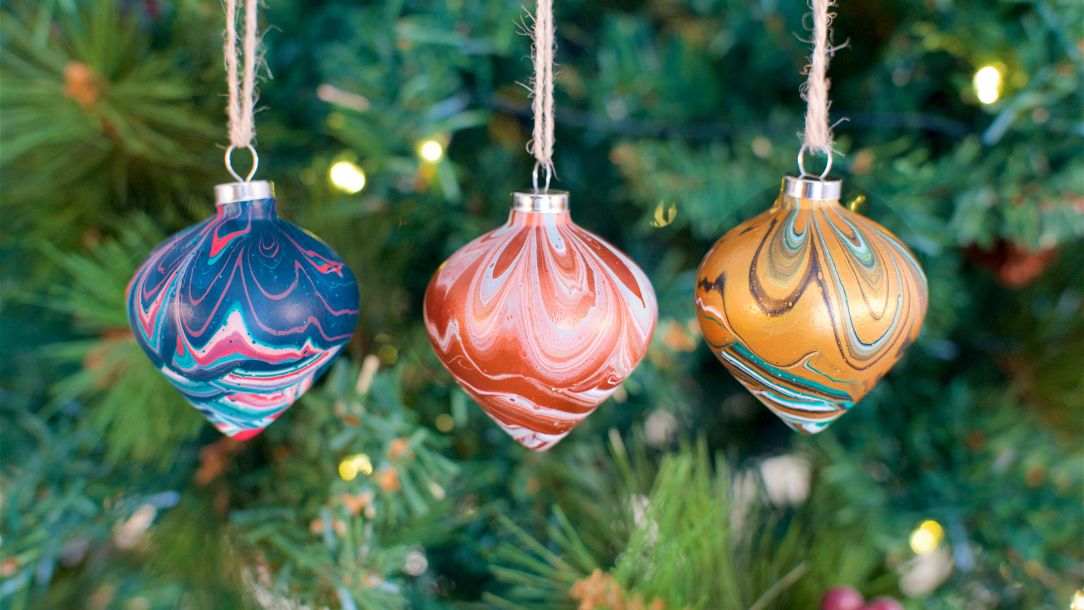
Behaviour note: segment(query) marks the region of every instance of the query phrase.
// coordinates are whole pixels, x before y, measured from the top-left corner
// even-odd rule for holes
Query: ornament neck
[[[508,225],[519,227],[539,226],[570,221],[569,204],[569,197],[567,191],[559,191],[552,190],[544,192],[516,192],[512,194],[512,202]]]
[[[274,197],[274,187],[272,183],[267,181],[254,181],[252,182],[239,182],[222,184],[215,186],[215,193],[217,209],[217,215],[221,217],[226,216],[233,217],[246,216],[253,219],[267,219],[276,217],[276,201]]]
[[[215,193],[218,216],[238,217],[243,215],[255,219],[276,218],[276,203],[273,183],[266,181],[252,181],[221,184],[215,187]]]
[[[229,218],[247,218],[252,220],[271,219],[277,218],[276,200],[272,198],[267,199],[262,199],[230,202],[217,205],[217,216]]]
[[[528,211],[512,209],[506,226],[521,227],[529,227],[552,226],[561,225],[572,221],[569,211],[553,212],[548,212]]]

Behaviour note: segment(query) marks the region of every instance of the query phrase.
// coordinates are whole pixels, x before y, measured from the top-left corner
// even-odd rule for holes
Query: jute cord
[[[238,181],[242,180],[232,167],[230,156],[235,149],[248,149],[252,156],[252,168],[244,180],[249,181],[255,173],[258,161],[253,142],[255,138],[254,111],[257,95],[255,87],[257,67],[262,60],[259,54],[259,42],[257,16],[258,0],[225,0],[226,24],[224,51],[227,76],[228,98],[227,106],[229,145],[225,156],[226,168]],[[241,49],[238,48],[238,1],[243,2],[244,14],[244,28]],[[243,65],[239,66],[239,58],[243,58]]]
[[[802,99],[807,102],[807,107],[802,149],[799,153],[799,169],[805,174],[801,159],[806,152],[824,154],[829,160],[824,176],[830,168],[834,145],[832,127],[829,123],[829,111],[831,103],[829,97],[830,81],[827,77],[827,69],[830,58],[836,51],[847,45],[831,46],[831,26],[835,14],[829,11],[835,4],[834,0],[811,0],[810,5],[812,11],[813,29],[813,49],[809,63],[806,68],[807,78],[801,89]]]
[[[554,79],[555,29],[552,5],[552,0],[538,0],[531,30],[533,42],[532,47],[532,58],[534,74],[531,84],[532,109],[534,120],[532,138],[528,145],[528,149],[536,160],[533,172],[533,184],[535,191],[539,191],[539,173],[544,172],[545,176],[543,190],[548,192],[551,178],[554,174],[553,153],[555,140],[554,131]]]

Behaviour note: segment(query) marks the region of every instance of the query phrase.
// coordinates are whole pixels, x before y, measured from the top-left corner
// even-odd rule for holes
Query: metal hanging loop
[[[252,157],[252,165],[247,175],[242,179],[232,166],[231,155],[238,148],[231,144],[225,151],[224,159],[225,165],[229,173],[235,178],[237,182],[250,182],[256,173],[259,166],[259,157],[255,149],[251,144],[244,147],[249,151]]]
[[[539,192],[539,175],[540,163],[536,161],[532,173],[532,183],[534,192]],[[552,175],[551,166],[547,165],[544,167],[545,175],[545,180],[542,192],[549,192]]]
[[[819,180],[824,180],[828,175],[832,167],[833,161],[833,156],[830,151],[827,154],[827,160],[826,167],[820,175],[808,174],[804,166],[804,157],[809,150],[807,145],[803,144],[800,149],[797,156],[797,163],[799,171],[799,177],[804,178],[815,178]]]

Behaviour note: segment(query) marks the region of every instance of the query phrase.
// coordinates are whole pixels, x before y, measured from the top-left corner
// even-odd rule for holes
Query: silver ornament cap
[[[511,210],[525,212],[558,213],[569,210],[569,195],[568,191],[551,190],[543,192],[513,192]]]
[[[235,182],[220,184],[214,187],[216,205],[221,205],[231,203],[275,198],[274,184],[269,181],[258,180],[247,182]]]
[[[817,178],[786,176],[782,180],[781,191],[786,196],[802,199],[828,201],[834,201],[840,199],[842,188],[842,180],[825,180]]]

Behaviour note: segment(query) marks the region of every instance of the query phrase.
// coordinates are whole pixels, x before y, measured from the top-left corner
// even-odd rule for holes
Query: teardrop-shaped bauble
[[[159,245],[136,272],[128,288],[128,317],[136,339],[158,369],[224,434],[241,441],[258,435],[306,391],[349,340],[357,321],[359,306],[358,285],[350,269],[328,245],[298,227],[277,217],[272,187],[267,181],[219,185],[217,216],[185,229]]]
[[[508,223],[468,243],[440,267],[427,288],[424,304],[425,326],[437,355],[465,391],[516,441],[537,452],[552,447],[616,390],[645,355],[656,325],[657,305],[649,279],[625,254],[572,222],[567,207],[567,193],[515,193]]]
[[[804,433],[818,433],[855,404],[894,366],[919,333],[927,308],[927,282],[918,262],[898,238],[881,226],[839,204],[840,182],[785,178],[783,192],[770,209],[727,232],[706,255],[697,272],[696,307],[704,337],[717,357],[750,392],[794,429]]]

